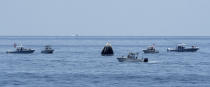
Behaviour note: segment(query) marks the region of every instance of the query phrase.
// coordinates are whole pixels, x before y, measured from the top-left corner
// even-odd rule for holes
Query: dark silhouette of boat
[[[30,54],[35,52],[35,50],[28,48],[30,49],[27,49],[22,46],[18,46],[16,47],[15,45],[16,50],[14,51],[9,51],[5,52],[8,53],[21,54]]]
[[[186,47],[185,48],[186,44],[178,44],[176,48],[175,49],[171,48],[168,48],[167,51],[170,52],[195,52],[199,50],[199,47],[194,46],[190,47]]]
[[[123,56],[116,59],[120,62],[148,62],[148,58],[143,58],[139,59],[138,57],[138,53],[132,53],[130,52],[127,57],[125,57]]]
[[[102,56],[113,56],[114,54],[114,52],[110,43],[107,43],[104,47],[101,53]]]
[[[41,51],[41,53],[48,54],[53,54],[54,50],[55,49],[52,49],[50,45],[46,45],[44,50]]]

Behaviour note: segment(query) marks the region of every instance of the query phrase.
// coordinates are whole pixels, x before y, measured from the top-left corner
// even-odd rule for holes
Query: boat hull
[[[155,50],[143,50],[144,53],[153,53],[151,54],[155,53],[159,53],[159,51]]]
[[[180,49],[182,50],[174,49],[167,49],[168,52],[196,52],[200,49],[198,48],[187,48],[185,49]]]
[[[148,58],[138,59],[125,58],[118,58],[116,59],[120,62],[148,62]]]
[[[45,50],[41,51],[41,53],[46,54],[53,54],[54,50]]]
[[[29,50],[27,51],[8,51],[5,53],[12,54],[31,54],[35,52],[35,50]]]

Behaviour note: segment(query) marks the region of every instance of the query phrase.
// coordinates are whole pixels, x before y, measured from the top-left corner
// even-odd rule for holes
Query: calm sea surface
[[[210,37],[0,37],[0,87],[210,87]],[[122,63],[118,62],[116,58],[120,56],[126,56],[128,52],[137,52],[142,53],[142,49],[146,48],[152,44],[155,43],[157,48],[160,52],[159,54],[143,54],[142,56],[149,58],[149,63]],[[200,50],[198,52],[188,53],[183,53],[167,52],[165,48],[174,48],[179,43],[185,43],[191,45],[195,45],[200,47]],[[8,50],[14,50],[13,45],[14,42],[18,43],[22,43],[26,48],[32,48],[36,50],[34,54],[6,54],[5,52]],[[101,50],[108,41],[112,44],[115,54],[114,56],[104,57],[100,55]],[[55,50],[55,54],[40,54],[41,50],[44,49],[43,45],[48,45],[52,45]]]

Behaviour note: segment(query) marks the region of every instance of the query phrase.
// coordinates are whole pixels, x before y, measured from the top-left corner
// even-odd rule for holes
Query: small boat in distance
[[[146,53],[159,53],[158,49],[157,51],[156,49],[154,43],[153,45],[148,47],[147,49],[143,49],[143,52]]]
[[[139,59],[138,56],[139,53],[134,53],[130,52],[127,57],[125,57],[123,56],[116,59],[120,62],[148,62],[148,58],[143,58]]]
[[[9,51],[5,52],[8,53],[21,54],[29,54],[34,53],[35,50],[29,48],[29,49],[24,48],[22,45],[18,46],[17,47],[15,43],[14,45],[14,49],[15,48],[17,49],[14,51]]]
[[[171,48],[168,48],[167,51],[170,52],[195,52],[199,50],[199,47],[194,46],[190,47],[184,47],[187,45],[183,43],[182,44],[178,44],[176,48],[175,49]]]
[[[54,52],[54,48],[53,50],[50,45],[46,45],[44,50],[40,51],[42,52],[40,53],[51,54]]]
[[[74,34],[74,33],[70,36],[75,37],[81,36],[78,34]]]

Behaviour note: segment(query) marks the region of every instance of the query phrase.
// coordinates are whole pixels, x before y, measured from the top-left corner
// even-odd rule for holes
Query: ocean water
[[[40,37],[11,37],[4,36],[6,37],[0,37],[0,87],[210,87],[210,37]],[[126,62],[124,63],[118,62],[116,58],[120,56],[126,56],[128,52],[139,52],[141,56],[149,58],[149,63],[132,63]],[[185,43],[191,45],[195,45],[200,47],[200,51],[196,52],[183,53],[169,52],[166,51],[167,48],[174,48],[179,43]],[[18,44],[21,43],[27,48],[32,48],[36,50],[34,54],[6,54],[5,52],[8,50],[14,50],[13,45],[14,41]],[[105,57],[100,55],[100,53],[107,41],[112,44],[115,54],[114,56],[109,56]],[[154,43],[160,52],[159,54],[142,54],[142,49],[146,48]],[[48,45],[52,45],[55,50],[55,54],[40,54],[41,50],[44,49],[43,45]]]

